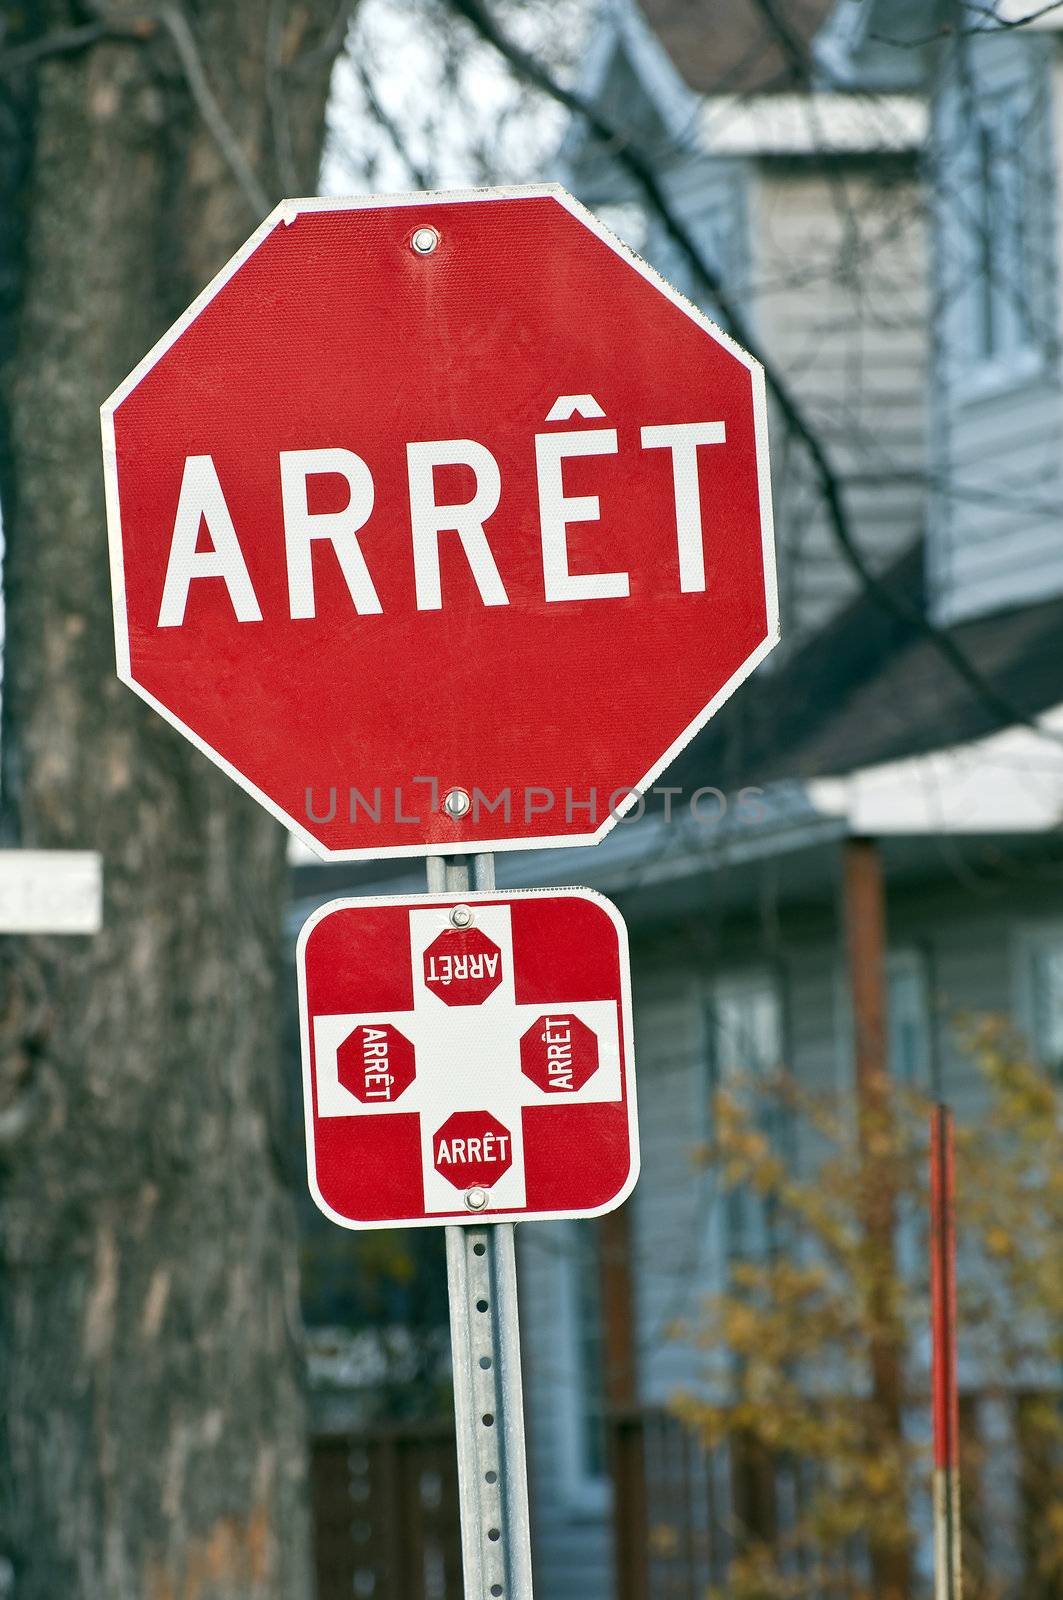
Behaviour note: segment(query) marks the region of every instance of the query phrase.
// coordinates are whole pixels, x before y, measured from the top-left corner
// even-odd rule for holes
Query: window
[[[551,1225],[557,1240],[561,1278],[560,1312],[563,1395],[558,1417],[566,1497],[572,1510],[593,1511],[603,1508],[607,1494],[607,1477],[603,1340],[600,1292],[600,1252],[597,1225],[590,1220]]]
[[[966,243],[959,261],[959,292],[965,306],[962,365],[975,398],[983,387],[1002,387],[1033,375],[1044,358],[1052,316],[1055,246],[1049,222],[1055,203],[1049,190],[1050,129],[1036,79],[1031,72],[990,93],[974,83],[963,90],[961,130],[964,158],[954,162],[946,145],[941,154],[945,205],[953,210]],[[951,194],[955,171],[964,174]]]
[[[1053,923],[1026,930],[1020,938],[1020,966],[1019,1019],[1040,1062],[1063,1076],[1063,925]]]
[[[932,1092],[934,1075],[925,965],[921,954],[913,949],[890,953],[887,963],[888,1052],[890,1076],[896,1084],[928,1093]]]
[[[979,360],[990,361],[1033,343],[1033,332],[1025,274],[1025,220],[1029,199],[1027,195],[1027,168],[1019,109],[1012,99],[988,101],[976,124],[976,221],[977,303],[975,321],[975,353]]]
[[[757,1079],[767,1079],[783,1065],[782,1022],[777,986],[771,974],[763,971],[723,977],[711,987],[707,1022],[708,1060],[708,1089],[710,1101],[718,1089],[727,1087],[750,1103],[757,1126],[775,1148],[783,1148],[787,1133],[779,1109],[771,1100],[758,1100],[752,1092]],[[776,1238],[771,1207],[748,1189],[734,1189],[727,1193],[723,1220],[725,1233],[723,1244],[726,1259],[733,1261],[761,1258],[773,1253]]]
[[[893,1083],[902,1089],[914,1090],[930,1096],[934,1091],[934,1070],[925,958],[915,948],[891,951],[887,958],[887,1044],[889,1073]],[[925,1209],[922,1197],[902,1192],[897,1207],[896,1258],[901,1277],[906,1281],[917,1282],[922,1271],[928,1246]]]
[[[895,1084],[930,1094],[936,1092],[936,1071],[930,1018],[926,958],[917,948],[899,948],[888,952],[886,963],[886,986],[887,1065],[891,1079]],[[838,1092],[845,1101],[852,1095],[855,1045],[848,970],[843,966],[837,970],[836,986],[838,1065]]]

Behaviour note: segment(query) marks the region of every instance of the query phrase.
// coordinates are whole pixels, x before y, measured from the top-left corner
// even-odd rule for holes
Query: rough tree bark
[[[105,930],[90,940],[0,940],[0,1568],[16,1600],[295,1600],[310,1593],[293,1220],[275,1144],[280,1099],[276,973],[285,882],[283,835],[273,822],[114,679],[98,421],[98,405],[258,221],[203,113],[202,87],[175,46],[173,20],[189,26],[213,93],[260,185],[274,198],[293,180],[313,189],[330,68],[343,36],[335,0],[230,0],[169,8],[45,1],[7,8],[0,52],[0,254],[0,468],[6,542],[2,794],[5,840],[31,847],[99,847],[105,859]]]

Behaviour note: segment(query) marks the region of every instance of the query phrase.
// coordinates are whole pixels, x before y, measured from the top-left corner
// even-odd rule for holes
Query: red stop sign
[[[564,1012],[541,1016],[521,1038],[520,1047],[522,1072],[541,1089],[552,1094],[562,1095],[576,1093],[581,1090],[599,1066],[598,1040],[592,1029],[576,1016]]]
[[[498,987],[503,978],[503,957],[499,946],[480,929],[474,927],[464,930],[446,930],[426,947],[423,958],[425,986],[449,1006],[481,1005]]]
[[[337,1077],[340,1084],[365,1104],[391,1104],[409,1088],[415,1079],[415,1054],[413,1044],[391,1024],[382,1023],[358,1025],[337,1048]]]
[[[487,1111],[471,1111],[452,1114],[437,1131],[433,1139],[433,1155],[436,1168],[446,1179],[460,1189],[481,1185],[488,1188],[509,1169],[512,1163],[512,1139],[509,1129]]]
[[[103,407],[119,676],[305,840],[331,856],[410,854],[599,839],[776,640],[777,625],[761,369],[564,193],[550,187],[492,196],[425,195],[406,204],[322,201],[284,203]]]

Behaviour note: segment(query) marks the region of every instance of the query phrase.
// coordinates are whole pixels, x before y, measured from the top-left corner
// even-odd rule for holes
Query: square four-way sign
[[[609,901],[585,888],[507,894],[486,892],[333,901],[306,922],[297,944],[309,1185],[318,1207],[335,1222],[353,1228],[578,1217],[601,1214],[619,1205],[634,1188],[639,1166],[627,935],[621,915]]]

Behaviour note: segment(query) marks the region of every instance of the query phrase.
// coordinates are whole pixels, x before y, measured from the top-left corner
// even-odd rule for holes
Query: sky
[[[336,70],[322,185],[325,193],[399,193],[418,188],[457,188],[489,183],[529,182],[554,177],[554,157],[564,130],[566,114],[553,103],[517,84],[506,63],[461,20],[450,15],[444,0],[361,0],[352,29],[348,54]],[[513,36],[568,80],[577,73],[595,11],[594,0],[556,0],[528,5],[525,0],[499,0],[495,13]]]

